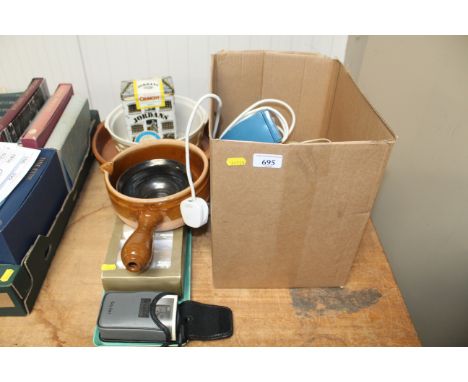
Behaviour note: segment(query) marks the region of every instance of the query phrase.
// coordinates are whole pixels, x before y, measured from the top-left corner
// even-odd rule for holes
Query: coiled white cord
[[[295,127],[296,117],[294,111],[286,102],[275,99],[264,99],[256,102],[247,108],[233,120],[220,136],[220,139],[233,127],[242,120],[260,111],[266,110],[274,114],[277,118],[280,125],[277,126],[282,135],[282,139],[281,142],[283,143],[289,138]],[[189,184],[191,191],[192,200],[196,198],[195,190],[190,169],[190,160],[189,139],[191,127],[197,110],[203,101],[210,98],[215,100],[217,103],[216,119],[214,124],[212,137],[216,137],[221,114],[222,102],[221,98],[215,94],[210,93],[203,96],[196,102],[188,121],[185,133],[185,145],[186,171]],[[291,122],[289,125],[284,115],[271,106],[267,106],[265,105],[277,104],[286,108],[291,116]]]
[[[186,173],[191,192],[191,197],[182,201],[180,205],[181,214],[184,221],[189,227],[197,228],[207,223],[209,216],[209,208],[207,202],[203,199],[196,196],[195,190],[190,167],[190,156],[189,141],[191,128],[197,109],[203,101],[209,98],[214,99],[217,103],[217,109],[215,122],[213,128],[213,133],[212,137],[216,137],[221,114],[222,100],[215,94],[210,93],[203,96],[196,102],[188,121],[185,133],[185,147]],[[280,126],[277,126],[282,134],[282,144],[286,141],[294,129],[296,117],[294,112],[288,104],[282,101],[274,99],[265,99],[255,103],[243,111],[226,129],[220,137],[221,138],[234,126],[240,121],[259,111],[266,110],[274,114],[279,122]],[[277,104],[281,105],[287,109],[291,116],[291,122],[289,125],[281,113],[270,106],[260,106],[266,104]]]

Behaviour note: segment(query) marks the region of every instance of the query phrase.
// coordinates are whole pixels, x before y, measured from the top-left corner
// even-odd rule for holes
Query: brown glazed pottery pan
[[[92,150],[95,157],[100,164],[112,161],[115,156],[119,153],[111,136],[107,129],[105,127],[103,121],[98,126],[93,136],[92,141]],[[209,150],[209,138],[207,134],[207,130],[206,127],[200,139],[199,146],[204,152],[209,160],[210,155]]]
[[[92,141],[92,150],[95,157],[100,164],[102,164],[111,161],[118,154],[118,150],[117,150],[110,134],[106,128],[105,129],[104,123],[100,123],[97,128],[93,136]]]
[[[153,230],[163,231],[176,229],[184,225],[180,210],[180,203],[190,196],[190,188],[188,187],[179,192],[165,197],[145,199],[127,196],[117,191],[116,186],[118,178],[128,169],[145,161],[156,159],[167,159],[177,161],[185,165],[185,142],[171,139],[162,139],[155,141],[143,142],[127,149],[116,155],[112,162],[107,162],[100,166],[104,174],[105,185],[114,209],[121,220],[127,224],[136,228],[123,247],[121,253],[122,260],[125,266],[129,271],[138,272],[145,270],[151,261],[152,254]],[[209,166],[207,157],[201,149],[190,143],[190,168],[197,196],[207,200],[209,196],[209,179],[208,172]]]

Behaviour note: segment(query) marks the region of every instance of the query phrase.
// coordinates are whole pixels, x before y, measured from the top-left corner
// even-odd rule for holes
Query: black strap
[[[177,340],[172,342],[170,331],[159,319],[156,314],[156,304],[165,296],[172,293],[159,293],[152,301],[150,305],[150,315],[156,326],[164,332],[165,336],[165,340],[162,346],[176,345],[181,346],[191,340],[213,340],[231,337],[233,333],[233,315],[231,309],[220,306],[204,304],[193,301],[184,301],[178,305],[177,336]]]
[[[184,343],[190,340],[214,340],[227,338],[232,336],[233,332],[233,315],[231,309],[220,306],[204,304],[193,301],[186,301],[179,304],[178,310],[179,322],[178,329],[180,340]]]
[[[160,300],[166,296],[172,294],[170,293],[160,293],[151,301],[150,308],[150,316],[158,328],[160,329],[164,332],[165,336],[165,341],[162,346],[164,347],[168,346],[172,343],[170,330],[160,321],[156,314],[156,308],[157,304]]]

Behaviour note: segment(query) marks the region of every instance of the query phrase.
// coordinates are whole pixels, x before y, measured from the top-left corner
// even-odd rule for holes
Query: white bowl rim
[[[114,108],[107,116],[104,121],[104,125],[107,130],[110,134],[114,140],[123,145],[128,146],[137,145],[138,143],[124,139],[115,134],[110,127],[110,121],[113,116],[120,110],[118,109],[123,109],[123,105],[120,104]],[[206,111],[203,106],[199,106],[198,111],[197,109],[197,114],[201,114],[203,122],[195,130],[191,132],[189,137],[191,138],[196,135],[199,131],[208,121],[208,115]],[[177,98],[188,103],[196,104],[196,101],[188,97],[176,94],[175,96],[177,104]],[[185,138],[183,137],[176,139],[178,140],[182,140]]]

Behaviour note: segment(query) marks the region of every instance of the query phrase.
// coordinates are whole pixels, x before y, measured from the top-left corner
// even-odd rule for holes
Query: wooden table
[[[193,341],[190,345],[209,346],[419,346],[419,341],[372,224],[369,222],[348,282],[344,288],[312,289],[277,289],[271,290],[249,289],[214,289],[212,283],[210,243],[210,233],[202,230],[194,232],[193,251],[192,299],[197,301],[228,306],[233,310],[235,328],[234,337],[225,340],[208,342]],[[100,268],[105,256],[115,217],[103,185],[102,176],[96,163],[85,185],[32,313],[26,317],[0,317],[0,346],[93,346],[92,337],[102,296]]]

